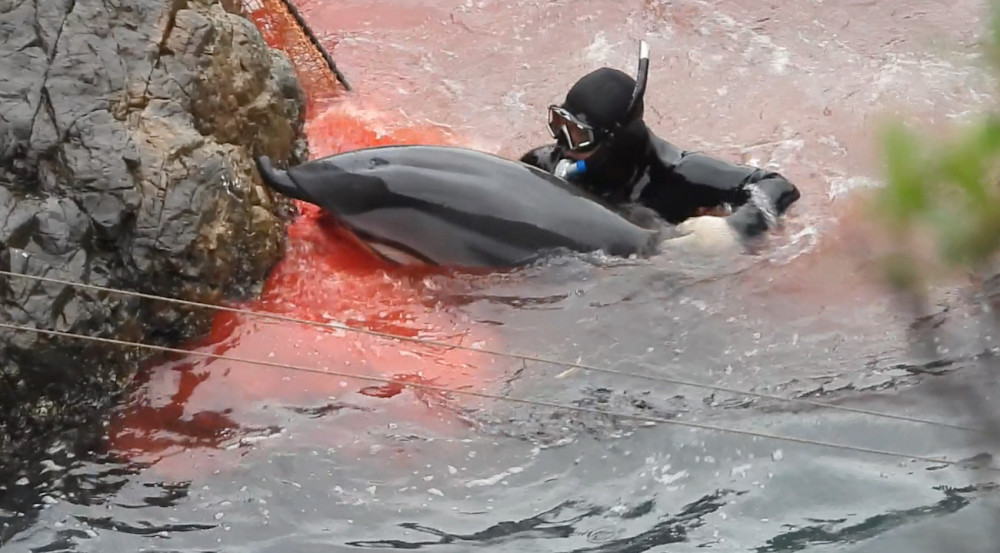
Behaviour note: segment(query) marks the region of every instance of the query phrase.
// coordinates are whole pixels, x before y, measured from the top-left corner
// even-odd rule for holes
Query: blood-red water
[[[494,358],[474,352],[395,341],[347,331],[220,312],[208,336],[191,345],[191,350],[335,372],[339,375],[306,373],[233,361],[190,356],[159,363],[147,371],[133,401],[115,419],[109,434],[111,449],[135,461],[151,462],[166,477],[188,478],[238,461],[240,439],[283,423],[295,409],[312,408],[314,414],[353,408],[388,410],[392,419],[418,424],[434,432],[452,432],[461,427],[456,416],[441,407],[441,402],[461,399],[405,386],[413,381],[449,388],[483,390],[496,375]],[[390,268],[312,205],[299,203],[300,215],[290,226],[287,252],[270,276],[259,298],[239,307],[317,322],[342,322],[350,326],[406,336],[468,344],[490,342],[484,329],[469,326],[440,306],[423,280],[429,270]],[[313,158],[379,144],[405,143],[452,144],[455,138],[434,126],[408,127],[397,120],[388,126],[375,108],[359,109],[357,100],[347,101],[328,71],[314,71],[318,57],[276,2],[251,14],[271,45],[289,54],[297,68],[308,97],[307,132]],[[339,421],[331,421],[312,440],[328,447],[354,439],[364,429],[339,426]],[[392,379],[390,383],[365,381],[351,376]]]
[[[845,200],[857,189],[878,185],[874,122],[889,112],[906,110],[941,121],[964,116],[994,101],[982,81],[964,68],[978,39],[974,21],[983,4],[974,1],[873,3],[861,12],[832,1],[788,4],[725,0],[662,0],[553,2],[476,0],[294,0],[358,91],[347,95],[278,0],[245,0],[264,7],[250,14],[269,42],[292,57],[307,96],[308,133],[313,157],[386,142],[456,143],[511,157],[550,140],[544,128],[545,105],[562,101],[569,86],[584,73],[603,65],[634,72],[638,39],[647,39],[652,51],[645,120],[658,134],[683,148],[779,170],[799,186],[804,195],[786,219],[787,241],[778,248],[788,261],[759,269],[761,293],[752,296],[772,308],[769,320],[784,321],[837,306],[849,312],[882,294],[864,287],[852,256],[871,257],[854,237],[865,234]],[[212,363],[186,359],[153,368],[137,402],[115,426],[115,445],[144,457],[196,446],[201,453],[231,442],[241,426],[278,424],[267,405],[313,406],[334,395],[334,403],[356,397],[401,419],[430,426],[444,420],[397,385],[374,387],[356,380],[311,376],[220,361]],[[378,261],[307,209],[293,226],[287,258],[276,268],[261,299],[247,306],[314,320],[339,319],[363,326],[440,335],[457,334],[501,348],[483,329],[468,326],[436,304],[417,273],[383,272]],[[437,378],[453,386],[484,387],[499,370],[473,355],[457,351],[425,353],[417,360],[401,356],[409,347],[358,336],[335,336],[314,328],[220,316],[213,333],[195,347],[358,374]],[[339,422],[318,425],[333,442],[356,430]]]

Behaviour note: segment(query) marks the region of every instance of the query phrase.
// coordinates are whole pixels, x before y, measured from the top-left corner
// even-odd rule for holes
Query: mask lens
[[[592,129],[574,118],[571,114],[560,108],[553,106],[549,108],[549,133],[566,147],[572,150],[584,149],[593,145],[594,137]]]

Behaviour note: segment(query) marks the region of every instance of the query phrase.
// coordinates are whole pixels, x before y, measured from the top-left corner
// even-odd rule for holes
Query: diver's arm
[[[735,211],[726,218],[746,238],[757,236],[775,225],[777,220],[800,196],[798,189],[779,173],[758,168],[729,162],[700,153],[685,152],[672,168],[673,178],[684,188],[684,195],[692,204],[692,208],[709,208],[727,204]]]
[[[677,225],[674,230],[682,236],[666,241],[672,245],[681,246],[694,246],[703,251],[712,250],[719,252],[726,251],[729,247],[740,243],[744,246],[766,233],[777,224],[778,219],[800,195],[796,187],[779,175],[772,173],[755,182],[750,182],[745,186],[748,199],[731,214],[723,217],[708,215],[691,217]]]

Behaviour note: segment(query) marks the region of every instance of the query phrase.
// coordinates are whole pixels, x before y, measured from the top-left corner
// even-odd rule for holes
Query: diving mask
[[[586,123],[563,107],[555,105],[548,106],[548,128],[551,136],[559,141],[563,147],[571,151],[588,151],[597,147],[599,143],[612,138],[618,132],[629,119],[644,96],[648,77],[649,63],[649,47],[645,41],[640,41],[639,61],[635,85],[626,109],[618,119],[605,128],[602,123],[600,128],[596,128],[590,124]]]
[[[570,151],[581,151],[589,149],[596,145],[594,128],[584,123],[572,114],[563,108],[555,105],[550,105],[548,109],[548,128],[551,136],[561,142]]]

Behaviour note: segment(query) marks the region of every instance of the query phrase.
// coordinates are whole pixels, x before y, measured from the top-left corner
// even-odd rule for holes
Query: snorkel
[[[636,84],[631,100],[624,116],[625,119],[632,113],[639,101],[643,99],[647,84],[649,67],[649,48],[647,43],[644,40],[640,42],[639,62],[637,71]],[[620,120],[616,129],[621,127]]]
[[[638,106],[642,102],[647,85],[649,68],[649,46],[643,39],[640,43],[638,66],[635,81],[636,83],[624,113],[614,123],[610,129],[606,129],[595,148],[601,150],[601,143],[608,143],[612,142],[616,134],[626,125],[631,122],[632,116]],[[564,159],[558,162],[552,174],[564,179],[568,179],[586,172],[588,164],[586,160]],[[567,124],[575,124],[579,126],[584,126],[570,114],[563,112]],[[586,131],[593,138],[598,129],[587,127]],[[572,134],[563,126],[563,131],[569,141],[572,137]],[[551,119],[552,115],[550,110],[550,132],[554,137],[558,134],[551,126]]]

